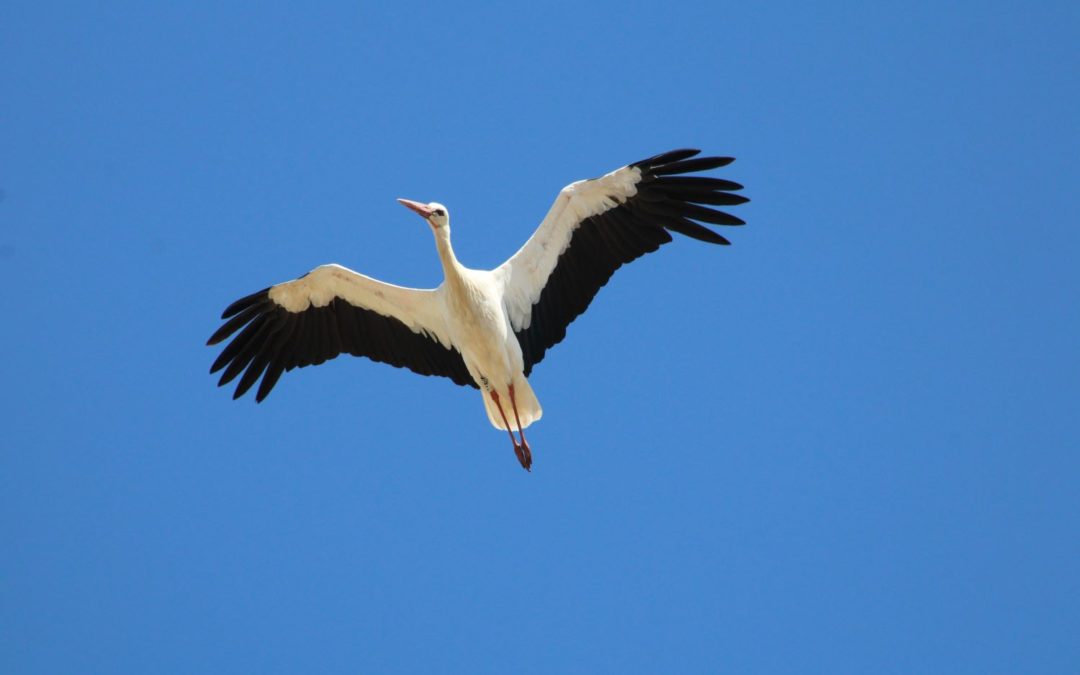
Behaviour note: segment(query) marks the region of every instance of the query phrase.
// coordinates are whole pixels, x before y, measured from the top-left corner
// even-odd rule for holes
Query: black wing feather
[[[266,298],[266,294],[271,288],[266,288],[244,297],[234,302],[227,307],[222,314],[221,318],[226,319],[235,315],[253,305],[263,302]]]
[[[697,157],[699,150],[681,149],[660,154],[632,164],[641,171],[637,194],[617,206],[582,221],[574,231],[570,244],[560,256],[537,301],[532,307],[529,327],[516,333],[524,358],[526,375],[543,359],[546,350],[563,339],[569,324],[587,308],[599,290],[619,267],[671,241],[670,231],[713,244],[728,245],[727,239],[701,223],[726,226],[744,224],[741,219],[708,206],[733,206],[749,201],[746,197],[731,193],[742,189],[742,185],[725,179],[682,175],[724,167],[734,161],[732,157]]]
[[[213,363],[211,374],[225,368],[218,386],[227,384],[243,373],[234,393],[234,399],[242,396],[262,377],[255,399],[260,403],[271,391],[283,373],[297,367],[320,364],[343,353],[366,357],[398,367],[405,367],[419,374],[444,376],[459,385],[476,387],[459,352],[453,348],[447,348],[427,334],[414,332],[402,322],[369,309],[355,306],[340,298],[335,298],[325,307],[310,306],[302,312],[291,312],[271,300],[268,288],[235,301],[221,316],[227,321],[208,340],[208,345],[215,345],[236,334]]]

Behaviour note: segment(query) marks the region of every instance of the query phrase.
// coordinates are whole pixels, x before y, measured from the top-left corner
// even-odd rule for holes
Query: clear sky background
[[[1019,3],[570,3],[505,6],[350,2],[317,4],[6,2],[0,13],[0,654],[3,673],[335,672],[1074,673],[1080,669],[1080,433],[1080,271],[1080,10],[1075,2]],[[531,377],[546,414],[529,432],[536,462],[531,476],[520,469],[504,434],[490,427],[476,391],[351,357],[285,375],[265,404],[233,400],[206,371],[217,352],[204,346],[223,307],[239,296],[334,261],[400,285],[435,286],[442,278],[429,229],[393,199],[439,200],[451,208],[457,254],[470,267],[494,267],[526,240],[563,184],[685,145],[739,158],[718,174],[744,183],[751,199],[727,249],[682,239],[620,271]]]

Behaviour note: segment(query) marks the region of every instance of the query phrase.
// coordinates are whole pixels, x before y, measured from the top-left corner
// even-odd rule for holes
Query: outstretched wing
[[[242,396],[262,377],[255,401],[263,401],[285,370],[324,363],[342,353],[363,356],[422,374],[446,376],[459,385],[475,385],[458,350],[452,344],[437,303],[442,290],[419,290],[387,284],[334,264],[319,267],[303,277],[258,291],[231,304],[221,316],[226,321],[209,339],[207,345],[216,345],[239,331],[214,362],[210,373],[225,369],[218,384],[223,387],[243,372],[233,398]]]
[[[749,201],[735,192],[743,188],[739,183],[712,177],[691,177],[683,175],[718,168],[733,162],[733,157],[697,157],[699,150],[685,149],[668,152],[625,166],[600,178],[575,182],[564,188],[537,230],[519,251],[496,270],[503,282],[507,311],[524,356],[526,374],[542,359],[547,349],[564,339],[567,326],[588,307],[594,296],[619,267],[672,240],[669,231],[714,244],[730,244],[727,239],[697,221],[717,225],[743,225],[744,221],[710,206],[733,206]]]

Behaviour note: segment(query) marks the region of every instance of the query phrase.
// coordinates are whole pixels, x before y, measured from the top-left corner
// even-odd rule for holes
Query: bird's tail
[[[530,385],[524,377],[517,377],[514,381],[514,399],[522,428],[525,428],[542,417],[542,409]],[[481,391],[482,397],[489,420],[495,428],[502,430],[506,429],[498,408],[488,393]],[[505,387],[497,390],[502,408],[511,426],[516,428],[516,424],[509,394],[509,389]]]

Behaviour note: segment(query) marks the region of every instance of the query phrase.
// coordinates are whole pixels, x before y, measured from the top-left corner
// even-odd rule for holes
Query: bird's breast
[[[512,369],[513,355],[508,353],[507,346],[509,324],[500,300],[496,294],[488,291],[485,285],[463,280],[460,284],[448,285],[446,306],[449,314],[446,318],[455,343],[460,349],[467,362],[471,362],[490,377]]]

